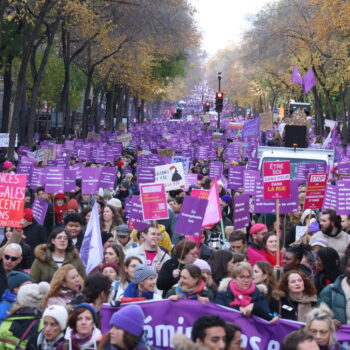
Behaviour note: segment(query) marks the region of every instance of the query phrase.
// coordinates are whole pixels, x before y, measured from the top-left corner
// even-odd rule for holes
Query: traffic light
[[[210,103],[211,102],[207,101],[203,104],[203,111],[205,112],[209,112],[210,110]]]
[[[215,104],[216,108],[215,107],[216,112],[220,113],[221,111],[222,113],[223,108],[223,104],[224,94],[221,92],[217,92],[216,95],[215,100],[216,100]]]

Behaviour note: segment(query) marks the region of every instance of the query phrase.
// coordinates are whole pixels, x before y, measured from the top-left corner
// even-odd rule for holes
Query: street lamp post
[[[220,72],[218,72],[218,92],[221,92],[221,85],[222,73]],[[217,126],[217,130],[219,133],[220,129],[220,112],[218,112]]]

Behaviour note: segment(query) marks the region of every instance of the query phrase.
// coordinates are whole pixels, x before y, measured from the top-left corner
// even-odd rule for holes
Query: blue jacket
[[[16,294],[15,294],[8,289],[6,289],[2,296],[0,304],[0,326],[3,321],[8,315],[8,313],[16,300]]]
[[[253,306],[253,315],[260,317],[266,320],[271,320],[273,317],[267,300],[262,292],[257,288],[255,288],[254,292],[251,294]],[[218,291],[216,295],[215,302],[216,304],[228,307],[230,307],[230,303],[234,300],[234,296],[229,287],[224,291]],[[239,309],[236,305],[234,308],[238,310]]]

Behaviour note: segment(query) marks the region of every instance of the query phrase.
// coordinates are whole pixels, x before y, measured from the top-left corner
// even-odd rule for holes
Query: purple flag
[[[175,228],[175,232],[184,235],[199,236],[202,226],[203,220],[208,203],[207,199],[196,198],[196,197],[185,196],[182,206],[180,214],[177,219]]]
[[[294,84],[298,84],[303,85],[303,80],[299,71],[297,67],[295,66],[293,66],[292,77],[292,83]]]
[[[313,69],[314,68],[310,67],[307,72],[303,78],[303,91],[305,94],[309,92],[316,84],[316,80],[314,74]]]
[[[33,215],[36,221],[41,225],[45,224],[44,223],[48,207],[48,202],[45,201],[38,198],[35,198],[35,199],[32,206]]]
[[[245,121],[242,132],[242,137],[250,137],[259,136],[260,124],[260,117],[258,117],[252,120]]]

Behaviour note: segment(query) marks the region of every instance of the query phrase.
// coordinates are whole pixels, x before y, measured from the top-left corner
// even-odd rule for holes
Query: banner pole
[[[221,228],[221,232],[223,240],[223,247],[221,248],[225,248],[226,246],[226,239],[224,230],[223,219],[221,218],[220,222]]]
[[[279,233],[280,229],[280,199],[276,199],[276,213],[277,237],[277,242],[276,263],[277,263],[276,267],[280,267],[280,237]]]

